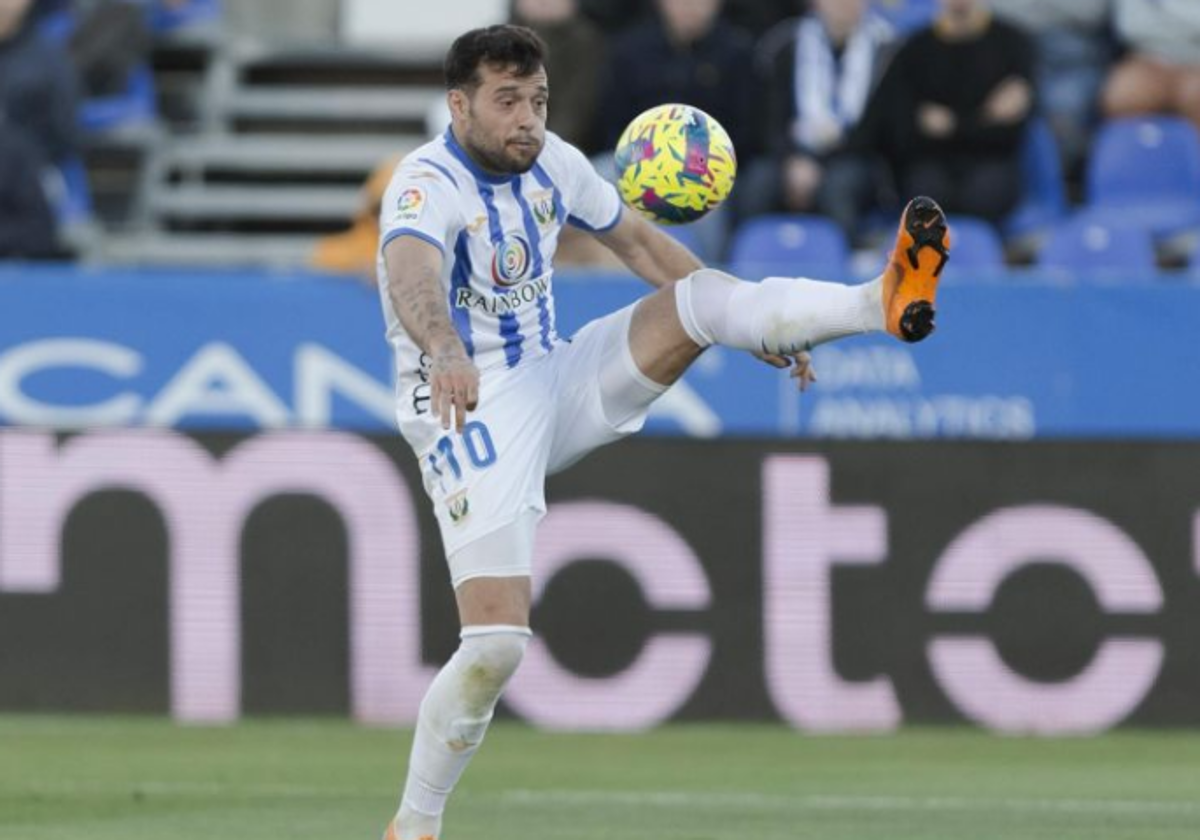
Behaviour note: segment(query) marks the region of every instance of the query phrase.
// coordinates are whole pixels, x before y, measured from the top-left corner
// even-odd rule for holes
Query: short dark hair
[[[540,37],[529,28],[508,24],[500,24],[468,31],[455,40],[446,56],[444,68],[447,89],[462,89],[470,91],[482,84],[478,68],[484,63],[505,68],[511,67],[517,77],[531,76],[544,66],[546,47]]]

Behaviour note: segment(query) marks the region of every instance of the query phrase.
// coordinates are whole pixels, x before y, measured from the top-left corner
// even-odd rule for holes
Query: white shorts
[[[588,324],[569,342],[562,342],[551,352],[512,369],[488,370],[481,378],[479,408],[469,415],[463,433],[443,432],[434,445],[417,453],[427,494],[432,501],[455,584],[475,575],[510,576],[530,574],[531,552],[497,552],[523,556],[501,557],[488,553],[495,562],[486,569],[454,567],[458,550],[533,512],[537,521],[545,512],[544,478],[569,466],[593,450],[642,429],[650,404],[667,389],[646,378],[636,367],[629,348],[628,335],[634,304]]]

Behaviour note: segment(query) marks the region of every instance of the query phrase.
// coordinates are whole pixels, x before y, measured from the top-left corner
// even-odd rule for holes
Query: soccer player
[[[446,800],[481,742],[500,694],[520,662],[530,635],[531,565],[535,526],[545,511],[544,480],[598,447],[641,429],[648,408],[710,344],[744,349],[791,371],[803,389],[813,378],[807,350],[825,341],[881,330],[914,342],[932,332],[936,286],[949,246],[944,215],[931,199],[917,198],[905,208],[890,265],[876,280],[856,287],[788,277],[747,282],[705,267],[684,247],[620,203],[615,187],[600,179],[579,151],[544,129],[549,96],[542,44],[530,30],[503,24],[467,32],[454,42],[444,64],[452,122],[445,134],[408,155],[398,167],[383,201],[378,273],[388,338],[396,353],[398,426],[417,456],[441,531],[461,622],[461,646],[432,682],[421,705],[401,804],[384,837],[388,840],[437,840]],[[590,323],[569,341],[556,335],[551,269],[559,232],[568,223],[589,231],[656,290],[635,304]]]

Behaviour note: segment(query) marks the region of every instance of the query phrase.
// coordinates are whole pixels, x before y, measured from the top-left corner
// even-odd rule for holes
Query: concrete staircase
[[[441,100],[439,55],[412,49],[401,55],[339,48],[290,50],[228,48],[210,63],[195,132],[167,137],[155,147],[146,166],[130,230],[106,237],[92,256],[105,262],[293,266],[305,263],[317,237],[346,228],[361,207],[361,186],[373,168],[390,156],[407,152],[425,141],[427,117]]]

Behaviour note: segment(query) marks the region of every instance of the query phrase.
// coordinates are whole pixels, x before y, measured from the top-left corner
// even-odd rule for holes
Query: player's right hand
[[[797,386],[801,392],[806,391],[811,384],[817,381],[816,371],[813,367],[811,353],[807,351],[801,351],[795,354],[783,355],[770,354],[752,351],[753,355],[760,360],[778,369],[792,368],[789,373],[790,377],[797,380]]]
[[[436,349],[433,353],[430,367],[431,409],[441,420],[442,427],[448,431],[453,425],[457,432],[462,433],[466,420],[466,413],[477,408],[479,396],[479,371],[466,353],[461,343],[456,339]]]

